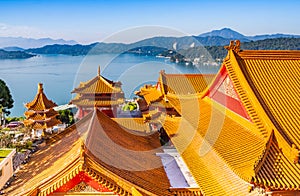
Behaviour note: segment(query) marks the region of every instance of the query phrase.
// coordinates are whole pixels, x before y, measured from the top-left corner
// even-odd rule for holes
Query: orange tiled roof
[[[25,165],[17,174],[17,179],[4,191],[9,195],[27,195],[38,190],[41,194],[53,191],[65,183],[60,183],[72,178],[79,171],[84,171],[107,187],[120,194],[125,193],[130,194],[133,187],[144,195],[154,194],[155,195],[170,195],[168,189],[170,185],[159,158],[155,153],[161,151],[157,133],[143,136],[139,133],[120,127],[119,124],[114,121],[95,108],[95,111],[90,113],[81,120],[58,135],[49,140],[48,144],[33,155],[29,163]],[[87,140],[83,148],[81,143],[82,139]],[[151,167],[152,163],[157,163],[156,167]],[[124,166],[124,168],[118,166]]]
[[[91,129],[87,136],[86,143],[88,150],[94,155],[102,160],[97,159],[102,165],[120,177],[133,183],[155,195],[169,195],[168,189],[170,185],[160,160],[155,154],[162,151],[158,138],[158,132],[151,135],[141,136],[140,132],[137,133],[124,128],[121,130],[119,124],[113,121],[98,110],[97,110],[93,117],[97,119],[90,124]],[[152,169],[152,165],[156,165],[156,167]],[[117,168],[119,167],[126,167],[123,169]],[[113,139],[113,143],[109,141]],[[100,149],[106,149],[104,150],[98,150]]]
[[[193,103],[196,109],[198,105],[198,98],[202,97],[201,96],[200,94],[182,95],[180,95],[168,94],[166,97],[168,104],[175,108],[178,113],[181,114],[182,114],[182,110],[183,110],[191,104],[193,105]]]
[[[41,83],[39,83],[38,86],[38,90],[37,94],[32,102],[25,104],[25,107],[29,110],[40,111],[52,108],[58,105],[55,104],[55,103],[47,98],[43,91],[43,87]]]
[[[92,107],[96,106],[98,107],[103,106],[101,107],[108,106],[119,105],[123,103],[124,103],[124,99],[122,98],[115,100],[98,100],[82,99],[75,99],[71,101],[73,105],[74,104],[78,106],[87,106]]]
[[[215,77],[215,74],[167,74],[163,71],[161,71],[160,74],[159,80],[161,88],[162,93],[166,95],[166,94],[170,93],[180,95],[192,94],[201,93],[212,81]]]
[[[300,148],[300,90],[300,51],[245,51],[236,52],[231,50],[230,58],[235,58],[240,70],[246,79],[248,84],[255,95],[267,116],[272,122],[276,128],[289,144],[296,144],[297,147]],[[227,64],[228,67],[233,65]]]
[[[26,126],[30,126],[30,128],[35,129],[45,129],[50,128],[58,124],[61,124],[61,121],[57,119],[54,116],[53,118],[49,118],[45,119],[45,118],[40,119],[36,119],[32,118],[24,120],[24,125]]]
[[[186,106],[181,118],[175,118],[167,117],[163,125],[173,143],[181,154],[183,158],[201,189],[205,195],[244,195],[248,192],[247,185],[254,173],[254,165],[263,151],[265,146],[265,141],[261,136],[253,133],[252,129],[256,128],[250,125],[247,127],[237,122],[233,114],[226,114],[227,111],[223,111],[214,106],[210,103],[204,100],[197,100],[198,105],[192,104],[183,104]],[[198,111],[195,107],[199,108]]]
[[[275,134],[286,142],[279,142],[285,149],[290,148],[292,144],[296,145],[299,150],[300,146],[300,135],[298,130],[300,129],[300,117],[299,113],[300,104],[298,100],[300,99],[300,87],[298,78],[300,78],[300,51],[264,51],[240,50],[240,41],[232,42],[230,45],[228,54],[224,61],[223,66],[225,66],[240,98],[247,112],[251,119],[259,128],[264,135],[266,131],[269,137],[271,130],[275,130]]]
[[[61,139],[61,142],[56,142],[54,146],[50,144],[43,147],[31,157],[29,163],[20,168],[20,169],[16,174],[16,178],[7,189],[4,190],[7,195],[32,195],[29,193],[41,186],[45,183],[50,179],[56,176],[66,168],[74,163],[75,161],[80,155],[81,147],[80,149],[81,144],[79,140],[79,135],[75,131],[71,132],[65,133],[63,139]]]
[[[100,75],[100,71],[98,69],[98,75],[92,79],[88,81],[84,82],[81,82],[79,86],[72,91],[72,93],[88,94],[105,93],[122,93],[121,84],[120,82],[114,82],[107,79]]]
[[[163,95],[162,95],[161,91],[158,90],[155,86],[149,85],[145,85],[143,88],[142,86],[138,92],[135,92],[135,94],[144,98],[148,105],[151,104],[151,103],[161,99]]]
[[[181,150],[183,157],[204,193],[211,195],[247,195],[242,191],[246,191],[243,184],[250,181],[251,176],[254,185],[258,187],[267,187],[273,191],[287,190],[292,191],[299,191],[300,177],[300,165],[293,163],[297,156],[290,151],[299,150],[299,108],[300,88],[298,79],[300,71],[300,51],[240,51],[238,41],[235,45],[230,44],[228,54],[224,61],[221,70],[225,67],[236,91],[251,120],[249,121],[207,97],[205,92],[197,95],[168,95],[167,100],[182,114],[182,120],[167,119],[164,125],[173,142],[177,148]],[[198,148],[203,145],[211,150],[206,154],[202,156]],[[215,108],[226,113],[215,120],[213,117],[220,114],[208,108]],[[212,164],[207,164],[210,160],[217,160]],[[182,130],[182,134],[178,134],[178,130]],[[224,174],[231,177],[223,178]],[[213,139],[217,133],[217,140]],[[221,118],[222,124],[218,127]],[[211,130],[212,134],[205,133]],[[292,143],[296,146],[292,149]],[[185,138],[179,139],[181,135]],[[196,128],[197,132],[193,132]]]
[[[148,123],[145,123],[143,118],[111,118],[116,122],[120,125],[120,126],[125,128],[128,129],[142,132],[147,133],[151,132],[150,131],[150,128]]]
[[[300,51],[260,51],[240,50],[238,40],[235,47],[233,42],[229,48],[228,54],[223,64],[226,68],[233,83],[252,121],[261,132],[267,132],[269,140],[261,157],[257,162],[255,166],[255,175],[253,179],[254,183],[260,186],[266,186],[272,190],[287,190],[291,191],[300,189],[300,165],[294,163],[296,155],[292,153],[294,144],[296,152],[300,147],[300,118],[299,114],[300,102],[300,84],[298,78],[300,78]]]
[[[262,184],[268,187],[272,190],[288,190],[290,191],[295,190],[300,191],[300,168],[299,164],[295,164],[292,162],[287,154],[283,153],[273,132],[272,133],[266,147],[265,151],[263,155],[255,165],[255,176],[253,179],[253,183],[258,185]]]
[[[35,120],[41,120],[47,118],[54,117],[58,115],[59,115],[58,112],[52,109],[47,109],[49,110],[41,111],[32,111],[34,110],[26,111],[24,114],[26,118],[29,118]]]

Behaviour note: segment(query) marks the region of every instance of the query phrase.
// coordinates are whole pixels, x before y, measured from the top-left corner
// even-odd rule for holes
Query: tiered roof
[[[48,99],[44,93],[43,90],[43,85],[44,84],[40,83],[38,85],[38,91],[34,99],[30,102],[25,104],[25,106],[28,110],[29,111],[43,111],[49,109],[50,109],[57,106],[53,101]]]
[[[211,86],[198,95],[186,95],[168,99],[181,113],[181,118],[175,118],[167,117],[163,124],[172,141],[181,154],[196,180],[204,195],[248,195],[247,183],[251,183],[251,187],[258,187],[275,192],[280,191],[300,191],[299,139],[300,121],[299,109],[300,89],[298,78],[300,78],[300,51],[254,51],[240,50],[240,44],[237,40],[228,47],[228,54],[224,61],[215,81],[212,82]],[[234,103],[241,103],[235,107],[242,107],[246,112],[246,116],[228,105]],[[224,90],[224,83],[228,85]]]
[[[43,88],[43,86],[40,82],[38,85],[38,90],[37,94],[34,99],[34,100],[24,105],[28,110],[23,114],[26,116],[26,120],[24,120],[24,125],[29,126],[34,129],[45,129],[50,128],[56,125],[62,123],[55,117],[59,114],[55,110],[54,112],[53,107],[57,106],[54,102],[48,99],[44,93]]]
[[[100,67],[99,67],[97,76],[90,80],[85,82],[81,82],[78,87],[73,90],[72,93],[77,93],[76,97],[72,100],[71,99],[71,103],[76,105],[79,106],[83,106],[87,107],[88,106],[92,107],[97,106],[105,106],[118,105],[123,103],[124,101],[124,94],[121,88],[121,83],[119,82],[115,82],[111,81],[100,75]]]
[[[147,104],[155,107],[169,109],[174,108],[180,115],[181,109],[179,102],[179,98],[186,97],[188,98],[196,96],[205,90],[211,82],[212,82],[216,75],[214,74],[166,74],[163,69],[160,73],[158,81],[156,86],[150,85],[146,85],[139,90],[136,94],[144,98]]]
[[[136,94],[144,97],[148,104],[159,101],[164,97],[175,95],[187,95],[200,93],[207,88],[210,83],[212,82],[215,77],[215,74],[166,74],[163,69],[160,73],[157,85],[155,86],[150,85],[146,85],[139,90]]]
[[[71,100],[72,105],[73,104],[79,106],[86,107],[90,107],[94,106],[101,107],[101,106],[103,107],[115,105],[119,105],[123,103],[124,103],[124,98],[119,98],[115,100],[110,98],[108,99],[103,99],[95,97],[89,98],[85,98],[82,96],[78,95],[77,94],[73,100]]]
[[[160,160],[156,153],[162,152],[157,133],[149,135],[142,135],[141,132],[136,132],[123,127],[97,109],[96,109],[75,124],[68,128],[63,132],[49,139],[46,145],[31,157],[30,162],[23,167],[17,174],[16,180],[4,191],[9,195],[30,195],[34,193],[41,195],[48,195],[57,190],[77,175],[83,172],[91,178],[95,180],[100,184],[116,194],[125,195],[131,194],[139,192],[143,195],[173,195],[169,190],[170,184]]]
[[[140,88],[140,90],[134,93],[137,95],[143,97],[148,105],[150,105],[152,103],[161,99],[163,95],[162,95],[161,91],[160,91],[155,87],[157,86],[148,85],[143,86],[145,87]]]

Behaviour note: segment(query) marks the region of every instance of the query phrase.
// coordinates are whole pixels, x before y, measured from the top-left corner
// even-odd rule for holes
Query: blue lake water
[[[72,89],[78,85],[80,81],[86,81],[96,76],[99,64],[101,68],[101,74],[108,79],[122,82],[122,88],[125,93],[126,98],[130,98],[134,96],[135,91],[145,84],[152,84],[156,83],[159,75],[159,71],[164,69],[168,73],[216,73],[220,67],[214,66],[200,66],[199,68],[172,63],[167,59],[148,56],[140,56],[132,54],[103,54],[99,55],[78,56],[56,55],[40,55],[32,58],[26,59],[0,60],[0,79],[4,80],[9,87],[14,100],[14,108],[10,110],[12,116],[22,116],[26,110],[24,106],[25,103],[32,101],[37,91],[37,83],[44,83],[44,91],[48,98],[52,100],[59,105],[68,103],[72,97],[71,93]]]

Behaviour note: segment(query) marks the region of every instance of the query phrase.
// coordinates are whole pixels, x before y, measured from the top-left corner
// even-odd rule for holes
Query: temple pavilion
[[[169,97],[174,99],[178,99],[177,96],[181,97],[187,95],[195,95],[203,91],[212,81],[215,77],[215,74],[168,74],[163,70],[161,70],[156,85],[146,85],[139,90],[134,93],[142,98],[142,99],[138,101],[140,108],[144,108],[143,113],[145,117],[152,118],[158,113],[154,111],[156,111],[165,113],[169,115],[179,116],[180,112],[177,111],[177,107],[175,107],[168,101]]]
[[[76,97],[69,102],[77,106],[78,110],[76,117],[80,119],[86,115],[93,110],[94,106],[98,107],[102,112],[111,117],[115,116],[117,109],[120,104],[124,103],[124,94],[121,87],[121,82],[115,82],[111,81],[100,75],[100,65],[98,68],[98,75],[90,80],[85,82],[80,82],[79,86],[72,91],[72,93],[76,93]]]
[[[59,114],[57,114],[59,113],[52,108],[58,106],[52,101],[47,98],[43,90],[43,84],[39,82],[38,86],[38,90],[36,95],[34,99],[30,102],[25,104],[25,106],[27,110],[24,114],[26,118],[24,121],[24,125],[31,128],[33,131],[34,129],[34,135],[37,135],[47,131],[51,132],[52,127],[56,125],[61,123],[61,121],[56,118]]]

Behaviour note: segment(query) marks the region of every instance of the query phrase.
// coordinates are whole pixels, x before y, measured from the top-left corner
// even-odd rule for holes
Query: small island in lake
[[[30,58],[36,56],[36,55],[31,54],[21,51],[8,51],[1,49],[0,50],[0,59],[23,59]]]

